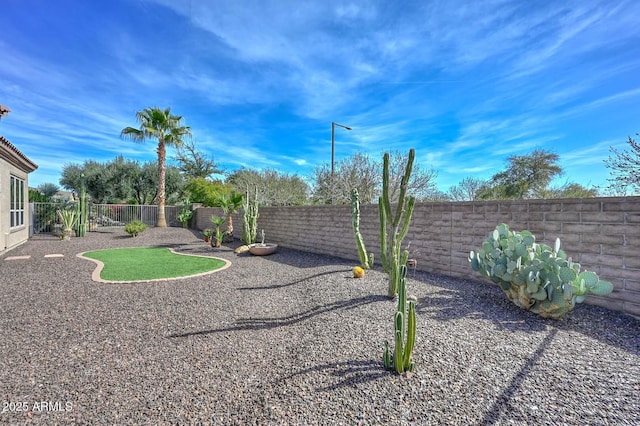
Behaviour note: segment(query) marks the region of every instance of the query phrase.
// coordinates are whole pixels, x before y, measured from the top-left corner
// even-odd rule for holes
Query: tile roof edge
[[[17,157],[18,157],[30,172],[34,171],[38,168],[37,164],[36,164],[31,160],[6,138],[0,134],[0,144],[3,145]]]

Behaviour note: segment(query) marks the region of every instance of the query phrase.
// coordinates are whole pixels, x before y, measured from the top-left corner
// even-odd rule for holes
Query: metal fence
[[[150,226],[156,226],[158,214],[158,205],[102,204],[88,203],[88,231],[92,232],[115,227],[123,227],[129,222],[137,219]],[[59,232],[61,224],[56,210],[74,208],[78,203],[70,202],[56,202],[48,203],[32,202],[30,206],[30,212],[31,222],[30,235],[51,232]],[[180,208],[176,206],[165,206],[165,215],[168,226],[182,226],[177,219]]]

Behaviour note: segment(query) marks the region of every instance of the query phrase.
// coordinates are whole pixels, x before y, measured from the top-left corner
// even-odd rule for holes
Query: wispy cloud
[[[137,144],[119,139],[120,129],[135,124],[135,112],[148,106],[170,107],[192,127],[198,146],[226,167],[277,168],[287,172],[310,173],[316,165],[330,161],[330,122],[336,121],[352,127],[353,131],[339,130],[335,137],[336,161],[359,151],[378,158],[383,151],[416,149],[420,166],[439,170],[438,182],[443,189],[470,175],[484,179],[504,167],[506,157],[538,148],[557,151],[576,180],[595,171],[599,180],[607,176],[598,163],[606,154],[606,145],[638,130],[633,106],[640,94],[640,29],[635,22],[640,14],[640,3],[630,0],[576,0],[536,3],[506,0],[429,2],[409,1],[400,4],[382,1],[264,2],[234,1],[114,0],[107,9],[86,1],[70,9],[28,0],[8,3],[0,17],[2,62],[0,73],[0,100],[14,110],[0,125],[0,131],[41,164],[33,179],[49,179],[66,159],[76,163],[91,158],[103,161],[120,154],[142,161],[155,159],[154,144]]]

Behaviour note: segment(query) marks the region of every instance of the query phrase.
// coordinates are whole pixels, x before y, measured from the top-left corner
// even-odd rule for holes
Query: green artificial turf
[[[121,248],[95,251],[84,253],[85,257],[95,259],[105,263],[100,275],[103,280],[114,281],[134,281],[183,277],[216,270],[224,266],[225,262],[219,259],[175,254],[167,248]]]

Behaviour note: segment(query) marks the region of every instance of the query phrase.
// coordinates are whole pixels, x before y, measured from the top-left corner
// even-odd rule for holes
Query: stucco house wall
[[[0,253],[15,247],[28,240],[30,219],[29,215],[28,184],[28,174],[37,169],[37,165],[29,159],[16,147],[0,134]],[[17,214],[12,217],[11,194],[11,183],[13,179],[15,189],[16,184],[24,188],[17,193],[21,197]]]

